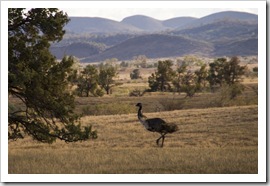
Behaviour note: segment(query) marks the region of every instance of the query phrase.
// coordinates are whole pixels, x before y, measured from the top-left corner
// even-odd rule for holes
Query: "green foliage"
[[[238,57],[232,57],[228,62],[226,58],[219,58],[212,63],[209,64],[210,67],[209,72],[208,80],[212,89],[213,87],[217,86],[221,86],[225,83],[229,85],[240,82],[242,76],[244,75],[246,68],[245,66],[241,66],[239,65],[240,61]]]
[[[232,85],[226,84],[225,84],[220,88],[218,89],[216,103],[214,103],[218,106],[229,106],[231,102],[241,95],[242,95],[243,92],[245,87],[241,84],[240,83],[236,83]]]
[[[170,83],[175,75],[175,73],[173,69],[172,70],[173,62],[169,60],[164,60],[166,61],[158,61],[158,64],[157,71],[151,75],[148,79],[149,86],[152,92],[153,91],[169,91],[171,90],[171,86]]]
[[[188,70],[189,65],[188,67],[187,63],[183,63],[178,67],[177,72],[177,76],[174,78],[173,83],[177,92],[185,92],[188,98],[189,97],[193,97],[198,89],[199,86],[196,74],[192,72],[190,71],[192,70]]]
[[[96,89],[95,94],[96,97],[102,97],[104,95],[104,91],[101,89]]]
[[[143,96],[146,91],[146,90],[143,91],[139,89],[136,89],[132,90],[129,94],[130,97],[139,97]]]
[[[87,65],[81,73],[81,74],[78,79],[77,88],[77,90],[80,96],[84,96],[89,97],[90,92],[93,96],[103,96],[102,91],[99,87],[98,84],[98,71],[96,67],[92,65]]]
[[[258,67],[254,67],[253,70],[254,73],[258,73]]]
[[[205,64],[203,64],[199,70],[195,71],[196,77],[197,75],[197,87],[199,91],[200,89],[200,91],[205,88],[207,84],[207,80],[208,74],[207,65]]]
[[[177,61],[180,67],[182,64],[185,64],[189,66],[195,66],[193,65],[197,66],[201,66],[203,65],[203,61],[195,56],[189,55],[187,55],[182,59],[183,60],[179,59]]]
[[[141,78],[140,74],[140,70],[138,69],[134,69],[130,74],[130,78],[133,79],[137,79]]]
[[[175,91],[180,93],[182,90],[182,80],[187,71],[188,65],[185,63],[179,63],[178,62],[179,66],[177,69],[177,73],[175,77],[172,82],[175,88]]]
[[[134,62],[136,67],[138,68],[142,67],[140,68],[146,68],[147,66],[147,57],[144,55],[140,55],[138,56],[134,56],[133,58],[135,62]]]
[[[252,70],[254,75],[257,77],[258,77],[258,67],[254,67]]]
[[[124,61],[123,60],[120,64],[120,67],[129,67],[129,63]]]
[[[82,110],[83,111],[83,115],[109,115],[122,114],[126,114],[133,113],[134,111],[134,105],[127,103],[114,102],[110,103],[103,103],[92,105],[85,106]]]
[[[106,65],[100,65],[99,78],[99,83],[102,88],[105,89],[105,90],[107,94],[111,94],[111,89],[114,85],[115,87],[115,81],[112,79],[117,76],[117,68],[109,64],[104,64]]]
[[[229,62],[225,63],[224,66],[224,79],[227,84],[232,85],[241,81],[241,77],[245,74],[246,66],[240,66],[240,61],[238,57],[232,57]]]
[[[216,86],[221,86],[223,81],[224,65],[227,61],[227,59],[225,58],[219,58],[214,61],[214,62],[209,64],[210,69],[209,70],[209,74],[207,79],[208,79],[211,88],[212,88]]]
[[[148,80],[150,91],[168,91],[172,90],[171,85],[172,83],[174,87],[174,91],[179,92],[185,92],[188,97],[193,97],[197,91],[207,90],[206,89],[209,83],[211,89],[213,90],[216,88],[222,87],[223,83],[229,85],[233,91],[228,94],[233,98],[241,94],[241,90],[238,85],[233,86],[234,84],[238,84],[241,80],[241,78],[246,72],[246,66],[240,66],[240,60],[236,57],[232,57],[228,62],[226,58],[217,58],[214,62],[209,64],[209,68],[208,70],[207,65],[202,63],[202,61],[192,56],[186,56],[183,61],[177,60],[179,66],[175,72],[172,68],[173,62],[168,60],[164,61],[159,61],[158,64],[157,71],[149,76]],[[200,69],[196,70],[195,72],[191,69],[189,64],[195,64],[200,66]]]
[[[166,99],[160,99],[159,102],[162,106],[163,110],[168,111],[176,110],[180,110],[184,108],[184,105],[186,101],[186,99],[172,99],[168,98]]]
[[[16,110],[9,109],[8,118],[8,123],[9,129],[8,133],[9,139],[23,138],[27,134],[33,137],[33,139],[43,142],[50,143],[54,142],[57,138],[65,141],[70,142],[92,138],[96,138],[96,132],[91,130],[91,127],[85,127],[83,131],[78,123],[78,117],[74,113],[74,98],[69,92],[70,77],[75,71],[71,68],[74,62],[72,57],[65,57],[61,62],[56,62],[56,59],[51,55],[49,49],[51,41],[52,42],[61,40],[65,32],[63,28],[68,21],[67,15],[57,9],[52,9],[39,8],[33,9],[26,12],[22,9],[8,9],[8,93],[14,97],[19,98],[26,107]]]
[[[229,96],[230,94],[230,99],[234,99],[243,93],[245,87],[243,87],[245,86],[239,83],[234,83],[234,84],[230,86],[230,91]]]
[[[186,72],[188,73],[185,73],[183,77],[181,82],[182,84],[182,91],[186,93],[187,95],[185,96],[189,97],[193,97],[195,94],[198,88],[197,82],[196,75],[190,71]]]

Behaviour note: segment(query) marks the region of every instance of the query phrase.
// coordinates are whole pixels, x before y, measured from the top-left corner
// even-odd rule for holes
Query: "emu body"
[[[153,132],[157,132],[161,134],[161,135],[156,141],[156,142],[159,147],[159,142],[161,138],[162,140],[162,142],[160,147],[163,147],[163,144],[165,139],[165,135],[168,133],[172,133],[178,130],[177,125],[173,124],[169,124],[164,121],[163,119],[159,118],[155,118],[147,119],[147,117],[142,114],[142,104],[138,102],[136,106],[139,107],[138,112],[138,118],[139,120],[144,126],[147,130]]]

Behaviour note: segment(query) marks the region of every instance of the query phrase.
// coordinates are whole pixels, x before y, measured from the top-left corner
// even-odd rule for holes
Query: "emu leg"
[[[156,143],[159,147],[159,140],[163,137],[161,136],[156,140]]]
[[[163,147],[163,144],[165,139],[165,135],[162,135],[162,142],[161,147]]]
[[[165,134],[162,134],[156,141],[156,142],[159,147],[159,141],[162,137],[162,143],[160,147],[163,147],[164,140],[165,138]]]

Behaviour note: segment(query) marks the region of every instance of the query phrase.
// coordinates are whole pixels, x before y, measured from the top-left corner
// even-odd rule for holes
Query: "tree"
[[[246,66],[240,66],[240,61],[238,57],[232,57],[228,63],[227,61],[224,65],[224,80],[227,84],[232,85],[241,81],[241,77],[245,74],[246,68]]]
[[[200,69],[195,71],[195,73],[197,77],[197,86],[198,90],[201,90],[206,87],[208,74],[207,65],[205,64],[203,64]]]
[[[240,82],[241,78],[244,74],[245,72],[246,66],[241,66],[239,65],[240,61],[238,57],[232,57],[228,62],[226,58],[219,58],[214,61],[214,62],[209,64],[210,67],[209,72],[208,80],[212,88],[215,86],[222,86],[223,83],[230,85]]]
[[[134,69],[130,74],[130,78],[133,79],[137,79],[141,78],[140,74],[140,70],[138,69]]]
[[[103,96],[103,94],[99,94],[102,92],[99,87],[98,84],[98,71],[95,66],[91,65],[87,65],[81,73],[80,77],[78,79],[77,89],[79,93],[80,96],[83,96],[83,93],[85,93],[86,97],[89,97],[90,92],[93,96]]]
[[[163,92],[164,91],[166,91],[171,90],[171,86],[170,83],[175,75],[175,73],[173,69],[172,70],[173,62],[170,60],[167,60],[163,61],[158,61],[158,64],[157,71],[151,75],[148,79],[149,84],[151,91],[157,91],[159,90]]]
[[[120,67],[129,67],[129,63],[124,61],[123,60],[120,64]]]
[[[186,74],[188,66],[185,62],[182,62],[178,61],[178,63],[179,67],[178,67],[176,72],[177,72],[175,77],[172,82],[176,90],[176,91],[180,93],[182,88],[182,79],[183,79],[185,74]]]
[[[115,80],[114,82],[113,78],[116,77],[117,73],[117,68],[108,64],[104,64],[106,65],[100,65],[99,79],[99,83],[102,88],[105,89],[106,93],[109,94],[111,93],[111,89],[114,85],[115,87]]]
[[[133,58],[135,62],[135,66],[138,68],[142,67],[140,68],[146,68],[147,66],[147,57],[144,55],[137,55],[139,56],[134,56]]]
[[[209,74],[207,79],[208,79],[211,89],[212,89],[216,86],[222,86],[223,79],[224,75],[224,65],[227,61],[227,59],[225,58],[219,58],[214,61],[214,62],[209,64],[209,70],[208,74]]]
[[[258,67],[254,67],[252,70],[253,74],[257,77],[258,77]]]
[[[63,28],[68,21],[67,14],[54,8],[52,9],[32,9],[27,12],[23,9],[8,9],[8,90],[9,96],[16,97],[22,102],[24,106],[20,108],[16,107],[8,110],[8,138],[15,140],[19,138],[24,138],[25,135],[30,135],[35,140],[42,142],[51,143],[58,139],[68,142],[72,142],[97,137],[96,131],[92,131],[90,125],[82,129],[79,121],[79,117],[74,114],[74,97],[70,92],[68,88],[69,83],[69,76],[74,73],[72,69],[73,61],[71,57],[65,57],[61,62],[57,62],[55,58],[49,51],[50,43],[61,40],[65,32]]]
[[[197,90],[198,90],[197,77],[195,73],[191,72],[191,70],[188,70],[188,66],[189,67],[186,63],[181,63],[177,70],[177,74],[174,79],[173,81],[173,85],[175,86],[177,92],[185,92],[188,97],[193,97]]]
[[[193,97],[198,89],[197,79],[195,73],[194,73],[190,71],[186,71],[188,72],[184,74],[182,81],[182,88],[183,92],[185,92],[187,97]]]
[[[183,60],[178,60],[178,63],[182,63],[181,62],[191,66],[195,65],[199,66],[203,65],[203,61],[195,56],[189,55],[185,56],[184,56]]]

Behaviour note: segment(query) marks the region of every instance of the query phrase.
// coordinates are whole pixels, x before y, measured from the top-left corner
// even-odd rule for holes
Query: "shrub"
[[[220,88],[218,89],[217,94],[217,98],[215,102],[216,105],[219,106],[223,107],[224,106],[229,106],[232,101],[234,100],[243,93],[244,89],[244,87],[243,85],[239,83],[236,83],[232,85],[225,84]]]
[[[132,97],[132,96],[136,97],[140,97],[144,95],[145,91],[142,91],[138,89],[135,89],[129,93],[129,96]]]
[[[141,78],[140,74],[140,70],[138,69],[134,69],[130,74],[130,78],[133,79],[137,79]]]

